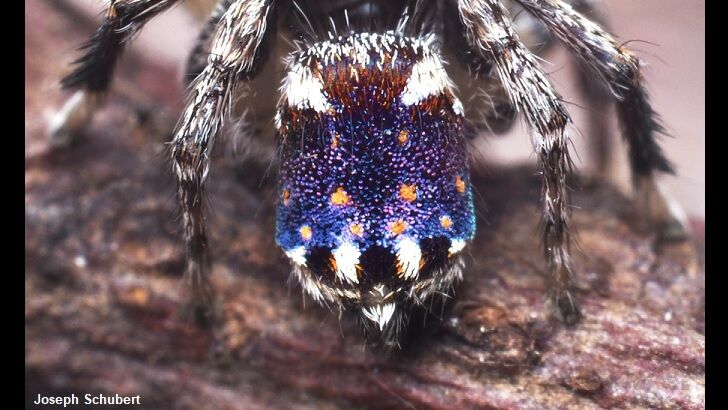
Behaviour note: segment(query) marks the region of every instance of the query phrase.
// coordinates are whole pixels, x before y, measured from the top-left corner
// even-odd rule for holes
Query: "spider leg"
[[[239,79],[244,79],[255,76],[258,84],[250,83],[245,85],[249,88],[241,100],[236,101],[235,106],[246,106],[246,111],[240,115],[240,119],[233,125],[230,137],[236,158],[246,160],[244,166],[267,167],[276,160],[276,147],[271,141],[266,130],[271,128],[270,120],[275,116],[275,99],[266,100],[271,93],[269,84],[278,80],[278,72],[264,73],[256,76],[257,72],[252,70],[240,73]],[[190,86],[194,79],[201,74],[207,64],[211,51],[211,42],[214,32],[225,12],[234,0],[219,0],[212,14],[200,32],[194,46],[187,59],[184,81],[186,86]],[[268,61],[270,54],[274,52],[271,39],[272,35],[267,35],[257,50],[260,59]],[[265,173],[265,169],[261,169],[259,174]],[[268,30],[274,31],[275,27],[269,27]],[[255,107],[248,112],[249,107]],[[255,69],[262,65],[258,64]]]
[[[595,173],[599,179],[607,179],[610,174],[610,162],[614,146],[613,136],[610,131],[611,125],[608,114],[613,101],[613,97],[609,88],[600,78],[594,76],[588,66],[578,57],[571,54],[578,71],[579,90],[587,102],[588,109],[586,114],[588,118],[587,122],[589,145],[591,152],[591,157],[595,165]],[[572,7],[602,27],[607,27],[607,16],[601,0],[571,0]]]
[[[74,62],[76,68],[60,82],[63,88],[77,90],[52,120],[49,129],[52,145],[67,145],[91,119],[95,110],[101,102],[103,94],[109,89],[115,64],[122,52],[126,42],[152,18],[181,0],[111,0],[104,21],[92,37],[82,48],[86,50],[84,54]]]
[[[272,0],[234,0],[220,18],[211,40],[211,47],[206,66],[191,85],[185,109],[171,145],[171,151],[174,171],[178,181],[178,195],[186,246],[186,268],[185,275],[191,287],[193,305],[199,313],[206,313],[212,298],[208,275],[211,265],[203,208],[204,183],[209,169],[209,159],[214,140],[230,110],[237,80],[251,78],[265,61],[260,45],[271,38],[275,24]]]
[[[443,51],[451,58],[459,63],[459,66],[467,70],[467,73],[455,72],[455,76],[463,84],[474,78],[477,82],[477,87],[460,87],[460,95],[463,100],[469,102],[465,107],[469,120],[468,129],[465,134],[467,138],[476,138],[482,130],[486,130],[494,135],[504,134],[511,129],[517,118],[518,112],[506,91],[491,60],[483,58],[472,50],[467,39],[465,27],[461,21],[458,10],[453,7],[443,7],[438,12],[442,14],[442,19],[449,23],[443,25],[444,39],[445,46]]]
[[[467,38],[474,54],[485,61],[491,61],[514,106],[524,114],[530,127],[541,168],[545,254],[550,274],[549,292],[550,300],[557,309],[557,314],[568,324],[574,324],[580,317],[580,311],[571,291],[574,285],[569,246],[571,238],[568,229],[569,208],[566,182],[571,172],[571,166],[566,129],[571,120],[560,99],[534,57],[520,41],[512,26],[506,11],[497,0],[458,0],[458,7],[461,20],[466,28]]]
[[[587,135],[596,174],[600,179],[607,179],[610,174],[610,160],[613,147],[613,143],[609,113],[613,99],[611,92],[606,84],[599,78],[594,76],[588,66],[579,58],[571,54],[577,69],[578,88],[583,97],[587,101],[586,124],[588,130]],[[506,4],[512,5],[509,9],[512,16],[517,14],[518,18],[514,18],[514,27],[524,45],[541,57],[556,44],[558,40],[541,21],[529,13],[523,13],[524,9],[520,6],[515,6],[512,0]],[[603,7],[603,0],[567,0],[573,8],[603,27],[606,27],[607,16]]]
[[[640,71],[641,61],[627,49],[619,44],[605,30],[576,11],[566,2],[559,0],[518,0],[527,10],[542,21],[587,66],[604,80],[616,98],[618,115],[623,134],[629,146],[630,162],[635,189],[647,213],[647,221],[657,232],[661,239],[679,239],[685,236],[682,212],[674,201],[668,200],[658,185],[656,179],[656,172],[675,173],[672,164],[668,161],[657,142],[656,135],[665,132],[657,114],[652,110]]]
[[[211,38],[223,15],[231,4],[233,0],[219,0],[211,16],[205,24],[199,34],[195,42],[195,45],[189,55],[186,63],[185,72],[185,85],[189,85],[204,69],[207,64],[211,45]]]

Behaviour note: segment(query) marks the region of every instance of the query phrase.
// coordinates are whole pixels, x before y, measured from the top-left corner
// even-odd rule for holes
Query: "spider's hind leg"
[[[271,93],[271,84],[277,84],[279,80],[278,70],[266,70],[261,72],[253,71],[243,71],[237,78],[244,81],[246,89],[239,100],[235,101],[231,109],[238,120],[227,127],[229,132],[226,138],[231,146],[229,151],[233,153],[236,167],[249,188],[256,190],[261,186],[260,179],[250,175],[254,174],[258,176],[266,174],[270,165],[276,161],[276,146],[268,131],[273,129],[271,122],[275,115],[276,93]],[[198,35],[194,46],[187,59],[185,70],[184,85],[188,88],[207,66],[211,51],[213,35],[225,12],[234,0],[218,0],[216,7]],[[278,55],[279,51],[269,40],[258,46],[259,59],[268,61],[273,59],[268,55]],[[237,107],[244,107],[244,110],[236,110]]]
[[[514,125],[518,117],[518,110],[509,97],[503,84],[499,79],[496,68],[491,60],[483,58],[472,50],[465,35],[466,31],[456,7],[443,7],[439,12],[443,15],[442,19],[448,23],[443,25],[445,46],[443,50],[448,58],[458,62],[449,68],[456,83],[460,85],[460,98],[465,102],[466,118],[468,118],[466,137],[472,139],[478,137],[481,131],[487,131],[493,135],[499,135],[507,133]],[[470,83],[474,78],[475,86]]]
[[[587,135],[596,177],[603,180],[610,179],[614,145],[610,117],[613,97],[609,88],[601,79],[593,75],[588,65],[578,58],[572,55],[578,74],[579,91],[587,103]],[[603,27],[607,27],[607,17],[601,0],[569,0],[575,9]]]
[[[212,33],[210,50],[205,67],[191,84],[185,109],[171,145],[173,167],[178,183],[178,196],[186,247],[186,276],[192,292],[192,305],[204,318],[212,306],[212,288],[209,278],[211,259],[206,230],[206,222],[204,212],[204,186],[210,166],[210,156],[215,139],[220,132],[224,120],[231,110],[238,80],[252,80],[267,60],[269,43],[274,36],[276,19],[272,0],[233,0],[223,12]]]
[[[543,245],[549,272],[549,299],[557,315],[568,324],[576,324],[581,314],[573,293],[574,279],[570,254],[570,234],[568,228],[568,221],[570,213],[567,184],[572,165],[569,155],[569,141],[566,129],[571,120],[561,101],[534,56],[520,41],[513,28],[507,12],[497,0],[459,0],[457,4],[473,56],[479,58],[483,64],[492,64],[512,103],[526,117],[533,139],[533,143],[539,159],[542,179],[543,223],[544,230]]]
[[[613,99],[610,89],[598,76],[594,76],[589,67],[580,59],[572,55],[577,71],[578,90],[586,101],[586,125],[587,129],[586,136],[588,140],[595,173],[598,179],[606,180],[610,177],[612,153],[614,144],[611,128],[610,116]],[[525,45],[539,56],[543,56],[557,44],[557,39],[542,22],[513,1],[508,1],[509,10],[514,16],[513,20],[514,28]],[[606,27],[607,19],[602,0],[567,0],[575,9],[603,27]]]
[[[86,50],[84,54],[74,62],[75,70],[61,80],[62,88],[77,91],[64,105],[51,120],[48,131],[52,145],[63,146],[72,143],[81,130],[89,123],[110,85],[115,64],[123,50],[125,43],[153,17],[177,3],[180,0],[111,0],[104,21],[92,37],[82,48]]]
[[[616,99],[617,112],[623,135],[629,146],[629,155],[634,187],[646,215],[645,220],[657,234],[659,240],[669,240],[682,239],[686,236],[684,216],[679,206],[665,195],[657,180],[657,173],[674,173],[673,166],[667,159],[657,141],[657,135],[666,133],[657,115],[652,109],[641,73],[641,61],[598,25],[588,19],[562,0],[516,0],[546,25],[591,71],[602,78]]]
[[[233,0],[219,0],[212,14],[199,33],[194,46],[187,58],[185,69],[184,82],[184,86],[189,86],[196,77],[202,73],[208,62],[210,51],[212,36],[222,17],[225,12],[229,7]]]

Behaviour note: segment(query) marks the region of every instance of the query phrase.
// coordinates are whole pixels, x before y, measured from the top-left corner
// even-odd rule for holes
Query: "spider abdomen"
[[[282,89],[277,118],[281,156],[280,169],[280,198],[277,217],[277,242],[294,262],[294,269],[305,289],[313,297],[361,310],[362,316],[375,332],[394,337],[411,304],[420,304],[437,292],[448,292],[453,282],[460,278],[460,264],[457,255],[474,234],[475,222],[468,172],[466,146],[462,136],[462,107],[446,74],[441,59],[428,41],[391,34],[362,33],[330,40],[294,54],[289,64],[289,72]]]

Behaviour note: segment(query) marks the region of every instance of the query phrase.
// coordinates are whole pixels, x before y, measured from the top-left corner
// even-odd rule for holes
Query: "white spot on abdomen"
[[[302,266],[306,266],[306,260],[305,256],[306,252],[305,247],[301,246],[285,252],[287,253],[285,254],[295,263]]]
[[[320,78],[315,75],[310,69],[300,64],[296,64],[290,69],[282,87],[282,96],[287,99],[289,106],[299,109],[311,108],[318,112],[327,112],[331,107],[323,91],[323,84]]]
[[[346,242],[332,252],[336,262],[336,275],[341,279],[353,283],[358,283],[358,280],[356,270],[356,266],[359,262],[360,252],[356,245],[349,242]]]
[[[403,271],[403,278],[408,279],[413,278],[417,276],[419,271],[419,266],[421,258],[421,251],[419,246],[416,242],[409,238],[406,238],[399,241],[396,246],[397,252],[397,259]]]
[[[456,254],[463,250],[466,244],[465,240],[459,239],[455,239],[451,241],[451,245],[449,249],[449,253],[452,255]]]
[[[404,90],[401,95],[401,100],[404,105],[414,105],[426,99],[431,96],[436,96],[446,92],[453,96],[452,91],[454,87],[448,76],[441,59],[436,54],[429,54],[424,56],[422,60],[413,65],[410,76]],[[459,105],[462,112],[462,105],[457,101],[453,103],[453,107]]]

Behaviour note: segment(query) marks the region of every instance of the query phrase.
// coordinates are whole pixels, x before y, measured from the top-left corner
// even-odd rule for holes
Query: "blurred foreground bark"
[[[353,317],[337,315],[302,298],[298,286],[287,286],[288,264],[273,242],[273,185],[256,186],[260,180],[217,158],[209,181],[210,229],[215,260],[213,281],[218,293],[218,321],[209,328],[197,328],[183,317],[184,285],[179,276],[184,262],[175,213],[174,186],[163,145],[170,138],[182,93],[175,72],[128,56],[120,70],[117,88],[78,146],[54,153],[45,148],[43,115],[62,101],[56,85],[72,56],[69,52],[86,32],[43,1],[29,1],[26,16],[26,378],[29,400],[40,394],[101,393],[141,396],[142,408],[236,409],[265,408],[420,408],[704,408],[704,280],[702,239],[666,246],[656,253],[650,236],[635,229],[635,206],[607,184],[583,180],[574,193],[575,264],[580,274],[580,299],[585,317],[573,330],[549,320],[544,313],[543,264],[538,232],[538,181],[532,168],[475,170],[473,180],[481,198],[478,236],[469,249],[468,267],[455,304],[441,323],[432,319],[424,330],[418,330],[402,353],[390,358],[365,349]]]

